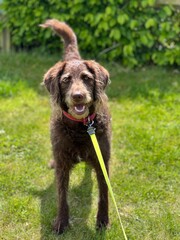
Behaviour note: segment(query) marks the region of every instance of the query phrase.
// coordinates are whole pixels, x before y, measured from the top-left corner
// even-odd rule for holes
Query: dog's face
[[[90,111],[95,111],[96,106],[98,101],[102,101],[102,95],[104,94],[104,90],[108,83],[109,77],[107,70],[97,63],[93,61],[88,61],[76,60],[74,61],[62,62],[58,63],[47,72],[44,77],[44,82],[53,99],[62,109],[66,111],[74,117],[80,119],[87,117],[92,112]]]

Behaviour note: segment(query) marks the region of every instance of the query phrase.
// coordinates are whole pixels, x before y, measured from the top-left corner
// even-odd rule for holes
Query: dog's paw
[[[69,225],[68,221],[62,221],[61,219],[57,218],[56,219],[53,225],[53,230],[56,234],[60,234],[59,235],[63,233]]]
[[[109,226],[109,219],[108,218],[104,218],[102,219],[97,219],[96,225],[96,229],[98,230],[107,229]]]

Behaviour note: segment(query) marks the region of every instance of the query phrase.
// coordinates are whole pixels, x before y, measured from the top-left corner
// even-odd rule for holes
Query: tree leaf
[[[119,41],[121,37],[121,33],[119,28],[113,28],[110,33],[110,37],[115,40]]]
[[[117,22],[121,25],[123,25],[128,19],[129,21],[129,18],[127,14],[120,14],[117,18]]]
[[[148,29],[152,27],[156,26],[156,21],[152,18],[151,18],[147,20],[145,24],[146,29]]]

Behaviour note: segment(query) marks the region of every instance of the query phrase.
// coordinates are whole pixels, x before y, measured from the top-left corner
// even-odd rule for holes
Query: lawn
[[[51,149],[49,137],[49,126],[50,110],[48,94],[40,84],[44,73],[59,59],[55,56],[42,56],[35,54],[20,53],[8,55],[0,54],[0,189],[0,239],[7,240],[21,239],[26,240],[50,240],[54,239],[75,240],[90,240],[94,239],[123,240],[123,236],[113,204],[110,199],[110,217],[111,225],[109,229],[101,233],[95,231],[95,219],[97,208],[98,192],[95,174],[87,167],[83,163],[78,165],[71,174],[69,197],[71,220],[71,227],[61,236],[56,236],[51,229],[51,224],[56,214],[56,194],[54,180],[54,172],[48,168],[48,162],[51,157]],[[129,240],[176,240],[180,239],[180,104],[180,73],[175,69],[165,69],[157,67],[151,67],[135,70],[123,69],[119,64],[105,64],[111,75],[111,84],[108,89],[109,103],[112,115],[112,126],[113,130],[111,168],[111,182],[124,227]]]

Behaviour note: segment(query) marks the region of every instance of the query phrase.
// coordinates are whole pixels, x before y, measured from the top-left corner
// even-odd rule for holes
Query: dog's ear
[[[89,71],[94,75],[95,82],[94,87],[94,97],[95,101],[99,102],[101,104],[107,100],[107,97],[104,90],[106,90],[105,89],[109,82],[110,84],[109,74],[107,70],[99,64],[94,61],[86,61],[84,62]]]
[[[44,75],[43,82],[47,89],[50,93],[52,95],[54,95],[56,92],[58,88],[58,82],[60,81],[58,81],[64,70],[65,66],[65,62],[58,62],[58,63],[53,66],[53,67],[49,69],[47,73]]]
[[[101,91],[105,89],[108,84],[109,82],[110,84],[109,74],[107,70],[99,64],[97,62],[93,61],[85,61],[85,64],[90,72],[94,75],[97,87],[100,88]]]

